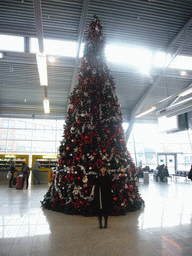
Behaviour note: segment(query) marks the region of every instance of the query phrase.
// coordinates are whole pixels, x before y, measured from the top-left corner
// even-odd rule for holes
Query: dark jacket
[[[10,171],[12,174],[17,171],[15,167],[15,166],[12,165],[10,168]]]
[[[191,179],[192,182],[192,166],[188,174],[188,179]]]
[[[21,171],[22,171],[24,176],[29,176],[30,172],[30,170],[27,164],[23,164],[25,165],[22,165]]]
[[[101,173],[99,173],[99,175],[97,179],[96,178],[95,189],[94,197],[95,207],[96,213],[98,214],[100,209],[102,209],[103,213],[107,215],[111,213],[112,207],[112,191],[111,193],[112,186],[112,180],[109,174],[107,173],[106,172],[105,176],[101,176]]]

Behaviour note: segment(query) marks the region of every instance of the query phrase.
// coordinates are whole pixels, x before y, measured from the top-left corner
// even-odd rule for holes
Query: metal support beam
[[[72,92],[74,87],[75,87],[78,70],[79,64],[79,56],[81,45],[83,41],[83,37],[85,26],[87,16],[89,5],[90,0],[84,0],[83,2],[83,6],[81,16],[79,25],[79,29],[77,43],[77,54],[75,60],[75,64],[73,73],[72,78],[70,90],[70,94]]]
[[[163,76],[170,65],[176,57],[182,50],[187,43],[192,37],[192,33],[190,29],[189,31],[189,28],[192,24],[192,17],[178,33],[170,43],[167,48],[166,51],[168,54],[171,50],[172,51],[173,46],[178,40],[182,35],[185,35],[185,38],[183,42],[174,54],[173,54],[169,63],[162,71],[161,75],[157,76],[153,82],[153,83],[149,85],[145,93],[144,94],[133,109],[131,113],[130,119],[129,126],[126,132],[126,137],[127,141],[128,141],[131,131],[135,121],[135,114],[139,112],[142,108],[145,103],[146,96],[147,98]]]
[[[36,26],[37,36],[38,40],[39,48],[40,53],[44,53],[43,35],[43,28],[42,17],[41,4],[41,0],[34,0],[34,8],[35,12]],[[47,90],[47,86],[44,86],[44,96],[46,100],[47,98],[48,93]]]
[[[34,0],[34,7],[36,23],[37,38],[38,38],[39,49],[40,53],[43,53],[44,52],[43,37],[43,32],[42,17],[41,4],[41,0]]]

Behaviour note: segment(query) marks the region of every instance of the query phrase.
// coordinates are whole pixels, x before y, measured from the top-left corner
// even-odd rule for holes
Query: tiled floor
[[[28,190],[17,190],[6,185],[0,185],[0,255],[21,256],[35,255],[50,256],[80,256],[84,255],[89,256],[114,256],[121,256],[125,255],[136,256],[145,255],[149,256],[158,255],[169,256],[192,255],[192,182],[189,180],[180,180],[167,183],[156,182],[150,178],[149,184],[144,184],[140,180],[140,192],[145,202],[145,208],[139,211],[129,213],[125,216],[115,217],[109,217],[109,229],[98,229],[98,221],[96,217],[71,216],[56,212],[41,209],[40,202],[47,191],[47,185],[34,186],[30,186]]]

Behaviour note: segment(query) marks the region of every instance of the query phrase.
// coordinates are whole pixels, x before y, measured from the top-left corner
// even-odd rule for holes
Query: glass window
[[[65,121],[63,120],[57,120],[57,130],[64,130]]]
[[[6,145],[0,145],[0,150],[2,151],[6,150]]]
[[[61,56],[76,57],[77,53],[77,51],[76,47],[77,43],[74,41],[55,40],[53,39],[45,39],[43,40],[44,44],[44,48],[45,54],[48,54]],[[38,53],[39,51],[38,41],[37,38],[31,38],[30,41],[30,52],[33,53]]]
[[[62,141],[63,131],[57,130],[57,135],[56,139],[57,141],[61,141],[61,139]]]
[[[13,146],[12,145],[8,145],[7,148],[7,150],[11,151],[13,148]]]
[[[2,139],[6,139],[8,137],[7,133],[2,133],[1,136]]]
[[[17,146],[16,149],[18,151],[25,151],[25,146]]]
[[[5,132],[7,133],[1,133],[1,138],[4,139],[8,139],[6,138],[11,139],[13,138],[13,134],[11,133]]]
[[[3,119],[2,122],[2,128],[9,128],[9,119]]]
[[[15,122],[15,128],[25,128],[26,124],[26,122],[25,121],[17,120]]]
[[[0,35],[0,50],[6,51],[23,52],[24,52],[24,37],[19,36],[5,35]]]

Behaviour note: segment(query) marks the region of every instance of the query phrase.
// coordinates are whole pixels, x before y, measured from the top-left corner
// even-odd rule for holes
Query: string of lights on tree
[[[111,214],[116,215],[124,214],[128,211],[132,211],[140,209],[143,205],[143,201],[138,190],[138,181],[136,175],[135,166],[126,147],[126,141],[124,131],[122,125],[123,120],[122,115],[116,94],[114,81],[110,71],[106,63],[104,52],[105,42],[100,21],[95,15],[89,26],[86,39],[83,58],[81,60],[81,66],[78,78],[78,82],[70,96],[63,136],[59,150],[59,159],[58,166],[52,176],[50,187],[42,202],[42,207],[70,214],[94,215],[94,211],[93,188],[99,168],[103,163],[107,164],[109,171],[113,179],[112,195],[113,193],[113,209]]]

